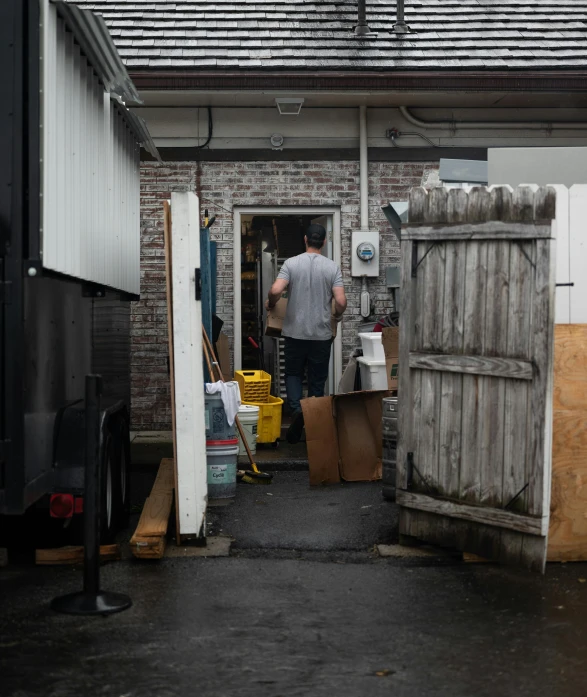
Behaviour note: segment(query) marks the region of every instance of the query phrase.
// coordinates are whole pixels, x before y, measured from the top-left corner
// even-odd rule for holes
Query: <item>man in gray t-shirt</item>
[[[286,260],[270,291],[266,307],[271,310],[288,287],[288,303],[282,333],[285,338],[285,375],[288,404],[294,416],[287,438],[290,443],[298,442],[303,428],[303,419],[301,411],[302,384],[306,366],[308,370],[308,396],[322,397],[328,373],[333,334],[331,326],[333,298],[335,305],[335,320],[340,321],[347,305],[340,268],[332,261],[321,254],[326,235],[324,226],[313,224],[308,227],[305,238],[306,252]]]

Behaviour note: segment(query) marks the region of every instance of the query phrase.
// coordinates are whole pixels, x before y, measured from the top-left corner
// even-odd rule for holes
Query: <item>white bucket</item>
[[[371,332],[369,333],[360,333],[359,335],[362,345],[363,357],[371,361],[385,361],[385,355],[382,340],[382,332]]]
[[[360,367],[361,379],[361,386],[362,390],[388,390],[388,386],[386,364],[385,360],[381,361],[373,361],[360,356],[357,361]]]
[[[210,499],[218,499],[231,498],[236,495],[236,483],[237,461],[239,449],[237,439],[225,441],[208,441],[206,445],[208,495]]]
[[[240,421],[248,444],[252,454],[256,453],[256,449],[258,428],[258,422],[260,409],[256,406],[242,404],[239,409],[238,416]],[[240,433],[237,432],[239,443],[239,455],[243,456],[246,455],[246,450],[240,436]]]

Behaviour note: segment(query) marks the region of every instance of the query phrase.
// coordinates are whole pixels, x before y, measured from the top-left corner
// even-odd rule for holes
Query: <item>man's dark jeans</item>
[[[302,340],[285,337],[285,376],[288,405],[293,414],[301,411],[300,401],[303,395],[302,386],[306,365],[308,370],[308,397],[324,397],[324,389],[328,374],[332,339],[324,341]]]

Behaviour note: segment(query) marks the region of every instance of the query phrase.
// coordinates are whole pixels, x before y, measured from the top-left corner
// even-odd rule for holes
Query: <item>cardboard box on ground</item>
[[[278,301],[273,309],[267,312],[267,318],[265,334],[271,337],[281,337],[283,325],[286,313],[288,300],[285,293]],[[337,336],[338,323],[333,318],[331,322],[333,337]],[[333,300],[332,309],[333,316],[335,312]]]
[[[364,391],[338,395],[333,397],[311,398],[302,400],[308,454],[310,485],[338,483],[342,480],[350,482],[381,480],[382,472],[382,399],[390,393],[387,391]]]

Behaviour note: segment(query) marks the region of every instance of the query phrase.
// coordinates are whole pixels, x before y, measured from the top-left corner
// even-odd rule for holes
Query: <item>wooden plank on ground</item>
[[[64,547],[48,549],[37,549],[35,553],[35,563],[38,565],[58,565],[81,564],[84,560],[84,546],[64,546]],[[100,562],[120,560],[121,556],[120,548],[118,544],[100,545]]]
[[[168,332],[169,361],[170,369],[170,389],[172,424],[173,454],[174,458],[174,477],[176,528],[176,540],[178,545],[181,544],[180,536],[178,495],[176,457],[176,425],[175,402],[175,381],[174,358],[173,325],[172,268],[171,238],[172,230],[171,209],[169,201],[164,201],[164,241],[166,276],[167,318]]]
[[[548,561],[587,561],[587,325],[555,325],[554,409],[553,428],[553,460],[550,527],[547,557]]]
[[[175,468],[173,459],[165,458],[161,462],[150,496],[146,499],[136,530],[130,541],[132,554],[139,558],[162,558],[165,549],[167,529],[173,501],[174,479]]]

